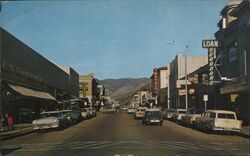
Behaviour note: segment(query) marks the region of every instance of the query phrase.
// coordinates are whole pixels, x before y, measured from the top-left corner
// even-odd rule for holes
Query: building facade
[[[70,84],[75,84],[77,80],[77,74],[74,75],[76,79],[72,79],[71,83],[69,83],[69,75],[57,66],[51,62],[23,43],[5,30],[1,28],[0,30],[1,36],[0,42],[1,48],[0,54],[1,58],[1,78],[0,76],[1,84],[1,112],[4,114],[9,114],[15,116],[20,113],[21,109],[28,109],[36,115],[40,115],[39,114],[42,108],[44,110],[49,109],[54,110],[56,105],[55,102],[58,99],[67,99],[73,96],[78,96],[71,90],[73,86]],[[17,119],[18,117],[13,118]]]
[[[179,100],[185,95],[185,91],[184,89],[184,93],[182,89],[181,89],[184,84],[185,86],[185,80],[181,80],[186,74],[190,73],[207,64],[208,62],[208,57],[206,56],[186,56],[182,54],[178,54],[175,58],[170,64],[169,86],[170,92],[169,99],[170,97],[170,108],[185,108],[185,100]]]
[[[243,120],[243,124],[249,124],[250,122],[249,116],[250,110],[250,61],[249,63],[250,57],[250,2],[247,0],[241,1],[233,1],[224,7],[221,12],[222,19],[218,23],[219,30],[215,34],[216,39],[221,42],[222,46],[218,51],[221,58],[221,66],[219,70],[222,77],[227,78],[228,82],[223,82],[220,92],[224,99],[221,103],[220,108],[222,108],[236,111],[239,118]]]
[[[159,74],[158,81],[158,86],[159,90],[158,97],[158,102],[161,107],[165,107],[165,109],[168,105],[168,91],[169,85],[168,87],[169,82],[168,80],[169,72],[167,67],[160,67],[162,68],[158,68],[158,76]]]
[[[98,92],[98,88],[97,90],[98,83],[97,81],[92,74],[88,74],[90,75],[80,75],[79,80],[79,94],[80,98],[88,98],[89,102],[92,104],[94,104],[99,97]]]

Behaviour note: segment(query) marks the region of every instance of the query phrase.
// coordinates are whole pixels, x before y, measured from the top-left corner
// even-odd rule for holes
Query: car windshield
[[[41,118],[50,117],[60,117],[62,115],[59,113],[43,113],[39,116],[41,116]]]
[[[235,119],[235,115],[233,114],[222,113],[218,113],[218,118],[227,119]]]
[[[146,113],[144,114],[149,115],[160,115],[162,113],[159,111],[146,111]]]

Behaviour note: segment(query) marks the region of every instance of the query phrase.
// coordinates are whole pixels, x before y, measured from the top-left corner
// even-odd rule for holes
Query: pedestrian
[[[13,117],[9,115],[7,119],[8,125],[8,130],[13,130],[14,129],[13,124]]]

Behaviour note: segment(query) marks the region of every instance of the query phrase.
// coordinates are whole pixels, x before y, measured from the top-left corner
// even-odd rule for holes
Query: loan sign
[[[220,47],[220,42],[217,40],[203,40],[202,43],[202,47],[205,48],[216,48]]]
[[[209,85],[214,85],[215,79],[215,62],[217,58],[216,52],[216,48],[220,47],[220,42],[217,40],[203,40],[202,42],[202,46],[203,48],[207,48],[208,50],[208,59],[209,71],[208,76],[209,74]]]

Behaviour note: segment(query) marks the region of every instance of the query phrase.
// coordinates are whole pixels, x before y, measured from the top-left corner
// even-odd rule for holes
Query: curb
[[[0,141],[8,140],[11,139],[22,136],[30,134],[34,132],[33,128],[32,130],[29,130],[17,133],[13,134],[11,134],[4,136],[0,136]]]

